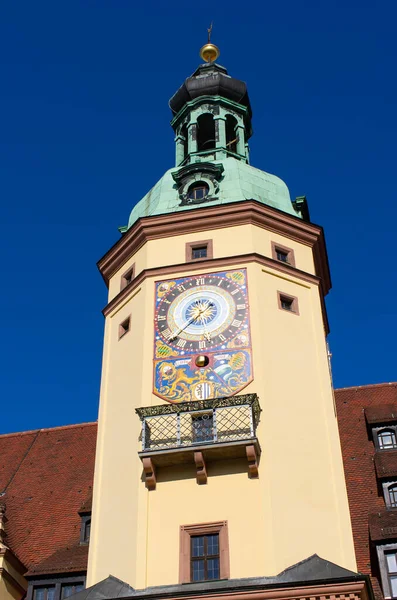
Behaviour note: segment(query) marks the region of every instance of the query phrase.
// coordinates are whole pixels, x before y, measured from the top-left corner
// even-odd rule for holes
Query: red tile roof
[[[4,435],[0,435],[0,500],[5,503],[7,520],[6,528],[7,536],[6,543],[31,574],[36,573],[75,571],[85,571],[87,564],[87,546],[79,546],[81,517],[79,511],[83,505],[88,506],[92,493],[97,426],[96,423],[83,424]]]

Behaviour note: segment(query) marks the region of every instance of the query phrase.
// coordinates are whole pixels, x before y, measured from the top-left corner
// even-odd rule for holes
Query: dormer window
[[[50,585],[38,586],[34,588],[33,595],[33,600],[54,600],[55,598],[55,583],[54,585]]]
[[[84,531],[84,542],[87,543],[89,542],[90,536],[91,523],[91,519],[90,519],[86,521]]]
[[[82,515],[81,520],[80,542],[80,544],[88,544],[90,539],[91,521],[91,513],[88,513],[90,514]]]
[[[67,584],[63,584],[61,587],[61,600],[63,600],[83,590],[84,588],[84,584],[83,582],[79,582],[77,583]]]
[[[387,508],[392,509],[397,508],[397,481],[387,482],[383,483],[383,489],[384,497]]]
[[[372,429],[373,437],[375,445],[378,450],[384,450],[397,449],[397,425],[390,425],[386,427],[373,427]]]
[[[208,185],[202,182],[200,182],[193,185],[189,188],[188,195],[189,199],[194,200],[201,200],[205,198],[208,194],[209,193],[209,189]]]
[[[394,430],[390,429],[384,429],[380,431],[377,434],[379,446],[380,449],[388,449],[397,447],[396,440],[396,434]]]
[[[63,573],[52,577],[50,581],[46,581],[46,579],[34,580],[29,581],[28,589],[26,596],[26,600],[64,600],[81,591],[85,588],[85,575],[77,576],[73,574]]]

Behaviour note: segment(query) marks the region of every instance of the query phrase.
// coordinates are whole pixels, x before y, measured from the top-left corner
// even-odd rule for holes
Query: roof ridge
[[[341,391],[348,390],[361,389],[378,387],[382,387],[397,386],[397,381],[391,381],[393,382],[388,382],[373,384],[369,384],[358,386],[351,386],[339,388],[335,388],[334,391]]]
[[[43,432],[53,431],[60,430],[75,428],[88,426],[97,425],[97,421],[89,422],[73,424],[52,427],[46,428],[42,428],[17,432],[15,432],[0,434],[0,438],[28,435],[37,434]]]

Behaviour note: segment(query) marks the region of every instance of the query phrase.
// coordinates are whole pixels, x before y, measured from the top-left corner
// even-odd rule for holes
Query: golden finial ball
[[[207,43],[201,48],[200,53],[201,58],[205,61],[209,63],[213,62],[218,58],[220,54],[220,50],[219,49],[216,45],[209,42],[210,43]]]
[[[203,355],[199,355],[198,357],[197,355],[195,362],[196,366],[201,367],[201,368],[205,367],[209,364],[209,360],[208,356]]]

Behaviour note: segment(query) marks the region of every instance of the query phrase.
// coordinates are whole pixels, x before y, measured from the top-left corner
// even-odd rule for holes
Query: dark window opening
[[[396,550],[392,552],[385,552],[386,565],[387,569],[387,574],[392,598],[397,598],[397,555]]]
[[[134,266],[133,266],[121,276],[121,290],[122,290],[129,285],[132,281],[134,277]]]
[[[379,449],[392,449],[397,447],[396,434],[393,429],[382,429],[377,434]]]
[[[195,536],[191,536],[191,582],[199,581],[215,580],[220,578],[220,566],[219,543],[219,534],[211,534],[213,535]]]
[[[79,583],[70,584],[66,584],[62,585],[61,590],[61,600],[62,600],[71,596],[83,590],[84,588],[84,583],[82,582],[77,582]]]
[[[276,254],[277,260],[281,261],[282,262],[288,263],[288,252],[282,251],[284,250],[278,249],[276,247]]]
[[[286,296],[281,296],[280,298],[281,308],[285,310],[292,311],[293,311],[293,299],[285,297]]]
[[[55,585],[49,585],[47,586],[39,586],[34,588],[33,595],[33,599],[36,600],[54,600],[55,598]]]
[[[193,247],[192,250],[192,257],[190,258],[195,259],[206,258],[207,256],[207,246],[203,246],[205,247]]]
[[[119,326],[119,339],[121,339],[125,334],[129,332],[130,328],[130,317],[129,317],[123,321]]]
[[[186,124],[184,124],[181,129],[180,135],[182,136],[183,140],[183,152],[184,158],[185,160],[188,154],[188,129]]]
[[[389,507],[393,508],[397,508],[397,485],[391,485],[391,486],[387,488],[387,491],[389,499]]]
[[[207,113],[200,116],[197,121],[197,151],[199,152],[213,149],[216,147],[215,128],[215,123],[213,115]]]
[[[226,115],[226,149],[234,153],[237,153],[237,146],[238,138],[236,130],[237,122],[236,118],[230,115]]]
[[[88,543],[90,539],[91,520],[92,519],[90,519],[86,521],[84,525],[83,540],[86,543]]]
[[[203,183],[199,183],[192,186],[190,187],[188,191],[188,197],[192,200],[199,200],[203,199],[207,196],[209,192],[209,188],[207,184]]]
[[[192,415],[193,442],[194,443],[199,443],[213,440],[213,413],[211,412],[209,413],[202,413],[198,415]]]

